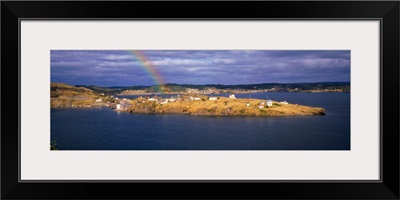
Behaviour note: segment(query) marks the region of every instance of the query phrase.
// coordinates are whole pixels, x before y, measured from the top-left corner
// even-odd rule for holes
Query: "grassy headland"
[[[62,83],[51,83],[51,107],[90,107],[100,95],[96,93],[89,89],[82,87],[76,87],[72,86]]]
[[[210,115],[255,116],[270,116],[313,115],[325,115],[325,110],[321,108],[305,106],[293,104],[287,104],[273,101],[272,106],[261,106],[260,103],[264,100],[256,99],[239,99],[220,97],[216,100],[209,100],[205,97],[201,97],[202,100],[184,100],[166,103],[167,104],[162,104],[152,101],[145,101],[141,100],[133,103],[127,110],[132,113],[176,113],[192,115]]]

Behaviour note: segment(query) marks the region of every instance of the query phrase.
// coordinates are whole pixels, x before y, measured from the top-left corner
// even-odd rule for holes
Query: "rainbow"
[[[136,50],[129,50],[128,52],[134,55],[137,60],[141,63],[141,65],[143,68],[150,76],[152,78],[156,85],[165,85],[165,83],[166,83],[164,79],[155,67],[151,60],[142,52],[144,51]]]

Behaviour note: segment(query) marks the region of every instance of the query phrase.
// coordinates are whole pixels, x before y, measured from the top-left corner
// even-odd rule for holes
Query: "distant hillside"
[[[186,92],[186,89],[188,88],[175,84],[167,84],[163,85],[159,85],[150,87],[146,89],[146,92],[151,93],[157,93],[162,92],[166,93],[173,92]]]
[[[104,87],[89,85],[91,86],[78,85],[75,87],[84,87],[98,93],[103,93],[108,95],[119,94],[123,92],[125,94],[129,94],[131,90],[142,90],[147,93],[157,93],[161,92],[168,93],[174,93],[185,92],[189,89],[204,90],[210,88],[221,90],[269,90],[279,92],[308,92],[329,91],[346,92],[350,92],[350,82],[321,82],[317,83],[272,83],[250,84],[229,85],[215,84],[200,85],[192,84],[169,84],[149,86],[122,86]]]
[[[149,86],[118,86],[104,87],[91,85],[87,86],[83,85],[76,85],[76,87],[83,87],[91,90],[98,93],[103,93],[106,95],[111,95],[119,93],[126,90],[141,90],[149,88]]]
[[[51,85],[50,89],[51,91],[50,95],[51,99],[51,107],[84,107],[92,105],[94,103],[95,99],[99,97],[99,95],[95,92],[87,88],[83,87],[76,87],[72,86],[62,83],[56,83],[52,82]]]
[[[94,95],[94,92],[91,90],[87,88],[83,87],[76,87],[68,85],[64,83],[58,83],[52,82],[51,85],[51,97],[58,97],[63,95],[66,96],[85,95]]]
[[[217,84],[197,85],[191,85],[187,84],[181,85],[179,86],[191,88],[202,89],[211,87],[219,89],[244,89],[248,90],[259,89],[263,89],[282,88],[283,91],[289,89],[293,89],[297,88],[299,90],[313,90],[320,89],[341,88],[350,87],[350,82],[321,82],[317,83],[272,83],[250,84],[228,85]]]

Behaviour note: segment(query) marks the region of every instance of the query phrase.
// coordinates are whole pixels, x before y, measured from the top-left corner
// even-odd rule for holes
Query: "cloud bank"
[[[141,60],[130,51],[118,50],[51,50],[51,82],[61,82],[73,85],[126,86],[139,85],[157,85],[157,78],[145,66],[153,66],[158,75],[167,83],[190,84],[243,84],[266,83],[286,83],[350,81],[350,50],[344,50],[306,50],[235,50],[231,51],[225,50],[145,50],[140,53],[146,56],[146,60]]]

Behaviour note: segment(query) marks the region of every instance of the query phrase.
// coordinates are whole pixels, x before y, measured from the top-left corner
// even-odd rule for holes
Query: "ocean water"
[[[226,116],[193,116],[177,114],[133,114],[125,112],[119,112],[106,108],[64,109],[51,109],[51,140],[56,141],[59,150],[350,150],[350,93],[273,93],[256,93],[250,94],[251,98],[265,99],[267,95],[272,100],[325,108],[326,116],[304,116],[270,117]],[[237,94],[236,98],[247,98],[249,94]]]

